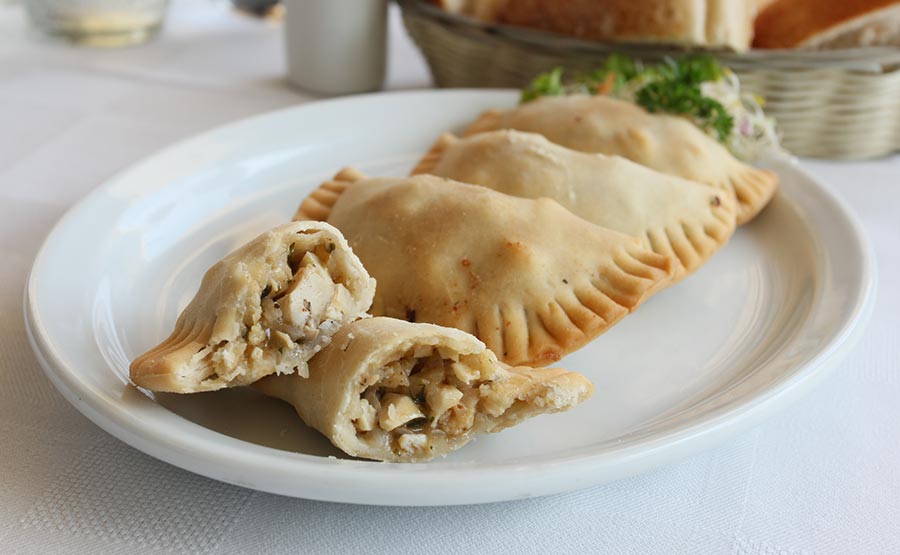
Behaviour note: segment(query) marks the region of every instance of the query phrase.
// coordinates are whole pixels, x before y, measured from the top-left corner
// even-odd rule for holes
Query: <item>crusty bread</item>
[[[900,46],[900,0],[776,0],[761,11],[755,22],[755,34],[753,45],[758,48],[798,48],[821,49],[885,45]]]
[[[726,46],[738,51],[747,50],[752,40],[753,20],[756,13],[756,2],[744,0],[706,0],[706,7],[705,44],[711,46]]]
[[[758,13],[777,0],[754,0],[755,5],[756,13]]]
[[[731,48],[740,51],[748,49],[752,36],[752,22],[757,0],[432,0],[447,10],[488,22],[526,27],[599,41],[642,42]]]

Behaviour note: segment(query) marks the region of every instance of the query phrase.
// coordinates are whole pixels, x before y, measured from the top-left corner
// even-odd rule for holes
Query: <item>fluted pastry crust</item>
[[[553,200],[516,198],[481,187],[426,175],[403,178],[364,178],[357,170],[343,170],[302,202],[295,219],[322,218],[341,230],[378,284],[371,314],[454,327],[472,333],[508,364],[546,365],[583,346],[640,305],[649,295],[667,283],[672,274],[672,259],[647,249],[640,240],[593,224],[570,213]]]
[[[449,134],[442,135],[414,169],[413,174],[427,173],[460,181],[484,186],[503,193],[526,198],[550,197],[575,214],[598,225],[641,238],[647,247],[676,261],[673,280],[679,280],[692,272],[709,259],[731,236],[735,228],[736,206],[733,196],[712,187],[652,170],[621,157],[579,152],[552,143],[541,135],[510,130],[502,130],[478,134],[461,139]]]

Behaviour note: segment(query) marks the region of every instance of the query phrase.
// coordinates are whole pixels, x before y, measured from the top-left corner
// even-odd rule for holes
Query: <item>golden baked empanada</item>
[[[575,150],[621,156],[656,170],[734,192],[738,201],[737,220],[738,226],[750,220],[769,202],[777,187],[778,179],[774,172],[754,168],[737,160],[721,145],[684,118],[665,114],[652,114],[635,104],[601,95],[571,95],[540,98],[506,111],[492,110],[484,113],[466,129],[466,135],[501,129],[514,129],[542,134],[552,142]]]
[[[594,223],[629,235],[641,237],[646,245],[656,252],[676,258],[675,279],[680,279],[700,266],[729,239],[735,228],[735,202],[732,195],[712,187],[655,171],[621,157],[575,151],[552,143],[541,135],[510,130],[499,130],[459,139],[449,134],[442,135],[412,173],[427,173],[463,182],[485,186],[504,193],[527,198],[550,197],[575,214]]]
[[[227,256],[208,270],[196,295],[178,318],[175,329],[164,342],[136,359],[130,367],[131,380],[137,385],[158,391],[189,393],[249,384],[266,375],[296,373],[305,377],[309,359],[326,345],[341,326],[364,315],[373,300],[375,284],[338,230],[322,222],[297,222],[279,226],[261,235]]]
[[[511,368],[503,364],[473,336],[455,329],[388,318],[374,318],[356,321],[342,328],[331,343],[310,361],[308,379],[296,375],[267,377],[253,385],[266,394],[290,402],[304,421],[327,436],[335,446],[352,456],[386,461],[409,462],[423,461],[445,455],[469,442],[474,434],[497,432],[535,415],[568,410],[588,398],[593,393],[593,385],[582,375],[560,369]]]
[[[356,253],[378,283],[371,314],[450,326],[475,334],[507,364],[545,365],[582,346],[618,321],[671,278],[672,259],[645,248],[640,240],[593,224],[575,216],[551,199],[520,199],[481,187],[425,175],[406,178],[365,179],[356,170],[345,170],[311,194],[300,206],[295,219],[325,219],[343,232]]]

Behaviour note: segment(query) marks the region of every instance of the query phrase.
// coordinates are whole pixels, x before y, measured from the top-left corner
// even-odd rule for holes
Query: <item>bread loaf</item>
[[[526,27],[598,41],[643,42],[720,48],[724,47],[739,51],[749,48],[752,36],[752,22],[758,0],[433,0],[447,10],[488,22]]]
[[[753,45],[758,48],[797,48],[820,49],[886,45],[900,46],[900,0],[776,0],[764,8],[755,21],[755,34]]]

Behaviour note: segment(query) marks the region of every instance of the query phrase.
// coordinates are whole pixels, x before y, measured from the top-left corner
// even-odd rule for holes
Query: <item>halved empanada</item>
[[[735,228],[735,202],[732,195],[712,187],[655,171],[621,157],[575,151],[552,143],[541,135],[510,130],[503,130],[478,134],[462,140],[445,133],[414,169],[413,174],[428,173],[486,187],[511,195],[528,198],[550,197],[578,216],[601,226],[642,238],[647,246],[657,252],[678,259],[674,279],[680,279],[700,266],[729,239]]]
[[[338,230],[322,222],[299,222],[279,226],[261,235],[227,256],[208,270],[196,295],[178,318],[175,329],[164,342],[136,359],[130,367],[131,380],[137,385],[158,391],[192,393],[248,384],[270,374],[307,374],[307,361],[326,345],[341,326],[364,315],[373,300],[375,284]]]
[[[352,456],[386,461],[409,462],[423,461],[445,455],[469,442],[475,434],[497,432],[536,415],[568,410],[588,398],[593,393],[593,385],[582,375],[560,369],[510,368],[502,363],[475,337],[455,329],[388,318],[373,318],[352,322],[337,333],[332,343],[311,360],[307,380],[296,375],[267,377],[253,385],[266,394],[290,402],[304,421],[327,436],[335,446]]]
[[[621,319],[671,278],[672,259],[645,248],[638,239],[594,225],[570,213],[553,200],[517,198],[484,188],[426,175],[404,178],[364,179],[356,170],[345,170],[315,191],[301,204],[295,219],[324,218],[342,231],[378,284],[371,314],[451,326],[474,334],[508,364],[544,365],[585,344]]]
[[[750,221],[769,201],[777,188],[778,178],[774,172],[754,168],[737,160],[721,145],[684,118],[665,114],[652,114],[635,104],[605,96],[571,95],[540,98],[506,111],[491,110],[484,113],[466,129],[466,135],[501,129],[514,129],[542,134],[551,141],[569,148],[586,152],[619,155],[658,171],[682,177],[734,192],[738,201],[737,225]]]

